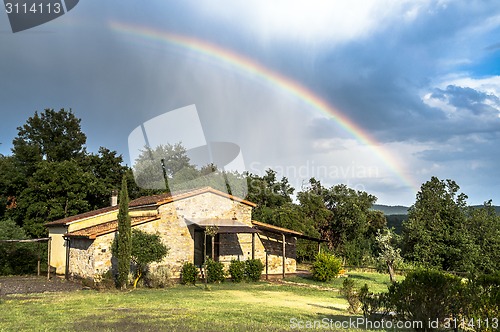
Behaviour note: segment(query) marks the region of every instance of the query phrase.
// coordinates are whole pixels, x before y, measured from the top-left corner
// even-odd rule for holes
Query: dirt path
[[[10,276],[6,277],[0,277],[0,296],[11,294],[20,294],[37,293],[50,292],[73,291],[82,289],[81,283],[70,281],[57,277],[53,277],[48,281],[46,277],[30,276]]]

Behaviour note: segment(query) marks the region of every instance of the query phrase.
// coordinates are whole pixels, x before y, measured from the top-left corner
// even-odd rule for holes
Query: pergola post
[[[203,274],[204,279],[205,287],[207,287],[207,281],[208,283],[207,277],[207,273],[206,269],[207,263],[206,265],[207,255],[207,234],[205,230],[204,235],[204,255],[202,268]]]
[[[215,235],[211,235],[212,242],[211,249],[211,256],[212,260],[216,261],[215,260]]]
[[[37,250],[38,254],[37,259],[37,276],[40,276],[41,272],[41,262],[40,247],[40,243],[38,240],[37,245]]]
[[[70,265],[69,267],[70,261],[70,256],[71,242],[69,237],[67,237],[66,240],[66,258],[65,275],[65,279],[69,279],[69,271]]]
[[[282,276],[283,280],[285,278],[286,266],[286,237],[284,233],[282,233],[282,270]]]
[[[251,255],[252,260],[255,259],[255,233],[252,233],[252,257]]]
[[[265,256],[266,254],[265,259],[266,257],[265,262],[265,266],[266,276],[266,280],[268,280],[268,252],[266,248],[265,252]]]

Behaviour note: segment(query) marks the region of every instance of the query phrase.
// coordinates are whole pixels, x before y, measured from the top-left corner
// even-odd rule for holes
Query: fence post
[[[51,267],[50,265],[51,247],[51,237],[49,237],[48,242],[48,249],[47,266],[47,280],[50,280],[50,271]]]

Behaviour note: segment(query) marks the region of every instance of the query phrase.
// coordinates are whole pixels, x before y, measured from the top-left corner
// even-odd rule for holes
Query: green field
[[[347,303],[334,288],[341,285],[342,277],[327,284],[313,282],[312,280],[296,277],[287,280],[293,284],[269,283],[265,282],[236,284],[229,282],[217,285],[210,285],[210,290],[205,290],[203,285],[191,286],[179,285],[164,289],[139,289],[127,292],[111,291],[78,291],[70,293],[51,293],[19,295],[9,295],[0,300],[0,331],[7,331],[167,331],[277,331],[290,330],[290,319],[314,321],[326,318],[335,321],[344,321],[355,318],[346,311]],[[360,286],[366,282],[375,289],[385,290],[388,282],[388,276],[374,273],[351,273],[350,275]],[[317,284],[328,288],[317,288]],[[308,286],[298,285],[306,282]]]

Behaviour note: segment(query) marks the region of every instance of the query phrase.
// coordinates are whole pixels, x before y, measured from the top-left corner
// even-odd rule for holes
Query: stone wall
[[[248,205],[234,201],[222,196],[211,193],[205,193],[159,206],[159,212],[161,217],[158,221],[146,224],[145,230],[151,232],[158,232],[165,241],[165,244],[170,248],[168,256],[160,264],[168,266],[171,270],[174,277],[180,277],[180,273],[182,266],[185,262],[194,262],[194,226],[186,224],[186,219],[231,219],[235,217],[237,220],[251,226],[251,217],[252,207]]]
[[[112,268],[112,252],[111,247],[116,233],[112,233],[97,237],[95,240],[79,238],[72,238],[71,242],[69,272],[70,276],[75,276],[83,278],[92,278],[96,275],[102,275]]]

